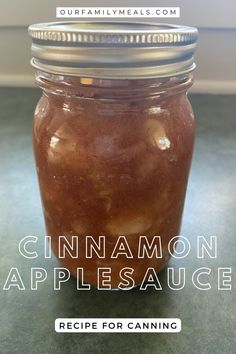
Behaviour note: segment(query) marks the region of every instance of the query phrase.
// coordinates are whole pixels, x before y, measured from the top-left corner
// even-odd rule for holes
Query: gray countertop
[[[152,290],[144,291],[135,290],[127,292],[118,291],[112,292],[92,290],[88,292],[77,291],[74,278],[66,283],[59,292],[53,291],[52,270],[58,264],[55,259],[45,260],[42,251],[42,236],[37,247],[39,257],[31,261],[24,258],[18,253],[18,243],[21,238],[27,235],[43,236],[45,232],[31,146],[31,122],[34,108],[40,94],[36,89],[10,89],[0,89],[0,154],[1,158],[0,189],[1,212],[0,217],[0,354],[59,354],[82,353],[140,353],[144,354],[193,353],[219,354],[236,352],[236,303],[235,299],[236,239],[236,96],[191,95],[191,99],[196,116],[197,128],[197,136],[193,161],[189,183],[181,234],[189,238],[192,248],[189,256],[183,260],[172,260],[170,264],[176,267],[186,267],[186,286],[180,291],[170,290],[167,285],[165,269],[159,276],[163,291]],[[182,332],[174,334],[62,334],[54,332],[54,320],[59,317],[176,317],[182,319]],[[218,258],[200,260],[196,258],[196,235],[216,235],[218,240]],[[200,267],[210,267],[212,271],[210,277],[211,290],[203,291],[196,289],[191,282],[191,276],[195,269]],[[15,288],[4,292],[3,287],[9,271],[13,267],[17,267],[27,290],[21,291]],[[219,267],[232,267],[232,291],[217,291],[217,271]],[[30,267],[42,267],[48,270],[48,279],[35,291],[30,290]]]

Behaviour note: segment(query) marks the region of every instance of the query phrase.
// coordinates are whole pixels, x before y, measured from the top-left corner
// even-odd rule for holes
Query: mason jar
[[[193,81],[192,72],[195,66],[193,57],[198,31],[192,27],[158,24],[125,22],[64,22],[39,24],[28,27],[32,41],[32,64],[36,70],[36,83],[42,90],[42,95],[36,107],[33,125],[33,140],[36,164],[47,231],[51,238],[51,246],[60,263],[76,277],[84,276],[82,280],[98,288],[103,278],[110,283],[110,288],[129,288],[142,283],[149,268],[157,273],[166,266],[172,252],[171,239],[179,233],[194,140],[194,115],[186,93]]]

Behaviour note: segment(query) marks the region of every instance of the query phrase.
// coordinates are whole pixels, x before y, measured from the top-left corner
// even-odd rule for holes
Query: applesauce
[[[186,189],[194,142],[194,116],[186,94],[187,90],[192,84],[192,76],[193,64],[184,70],[176,71],[176,65],[173,72],[151,74],[139,75],[135,66],[133,74],[130,65],[124,64],[124,72],[130,73],[125,79],[117,69],[117,63],[107,69],[109,73],[106,78],[106,67],[94,69],[88,66],[88,70],[94,70],[94,76],[81,65],[75,75],[77,68],[73,65],[69,74],[68,63],[64,70],[53,59],[50,64],[58,69],[45,69],[43,59],[39,58],[42,62],[42,69],[37,63],[36,83],[44,91],[36,107],[33,125],[33,142],[38,176],[47,231],[52,238],[52,248],[60,263],[76,277],[78,268],[83,268],[85,281],[97,287],[97,268],[111,268],[111,288],[119,288],[120,276],[123,268],[133,268],[132,276],[135,285],[140,284],[148,268],[152,267],[158,272],[167,265],[170,255],[168,244],[171,238],[179,234]],[[142,234],[151,240],[154,235],[161,235],[162,257],[137,257],[137,245]],[[100,234],[105,236],[105,256],[101,257],[94,251],[92,258],[86,257],[85,240],[88,234],[98,241]],[[79,256],[75,257],[72,250],[62,258],[58,257],[61,245],[58,241],[61,235],[65,235],[69,245],[74,235],[79,238]],[[125,236],[132,257],[128,257],[123,244],[117,257],[111,256],[119,236]],[[44,45],[42,38],[34,36],[36,45]],[[189,46],[189,37],[183,45]],[[80,44],[80,50],[88,50]],[[115,77],[110,77],[113,68]],[[148,68],[146,63],[143,72]],[[171,65],[168,60],[166,66]],[[119,43],[118,48],[123,48]]]

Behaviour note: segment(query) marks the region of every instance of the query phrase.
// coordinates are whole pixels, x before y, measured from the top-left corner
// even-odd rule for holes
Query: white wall
[[[196,1],[192,0],[168,1],[160,0],[157,5],[156,0],[119,1],[112,0],[108,1],[79,1],[53,0],[30,1],[28,0],[1,0],[0,23],[0,45],[1,50],[0,61],[0,85],[15,86],[31,86],[33,83],[33,71],[30,66],[30,40],[27,33],[27,26],[32,23],[40,22],[55,21],[55,6],[62,6],[167,6],[180,6],[181,14],[180,19],[162,20],[162,22],[169,22],[197,26],[199,29],[199,36],[198,47],[195,58],[197,65],[197,69],[195,73],[195,83],[193,90],[199,92],[224,93],[236,93],[236,0],[200,0]],[[151,19],[151,21],[156,21],[156,19]]]

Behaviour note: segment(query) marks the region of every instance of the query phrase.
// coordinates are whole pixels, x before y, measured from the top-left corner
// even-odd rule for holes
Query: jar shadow
[[[62,317],[94,318],[111,317],[109,318],[136,317],[161,317],[165,315],[165,308],[168,307],[168,301],[172,301],[169,295],[169,289],[166,282],[167,276],[167,270],[165,269],[159,273],[158,278],[161,285],[161,289],[157,290],[153,286],[149,286],[146,290],[141,290],[137,287],[131,290],[98,290],[93,288],[90,290],[77,290],[77,280],[73,277],[60,292],[56,298],[57,306],[60,310]]]
[[[122,290],[112,291],[105,291],[93,289],[89,291],[77,290],[77,280],[74,278],[64,284],[66,286],[58,294],[55,298],[54,308],[55,318],[155,318],[173,318],[173,310],[176,306],[173,292],[169,290],[167,282],[167,270],[163,269],[157,276],[163,290],[156,290],[152,287],[145,290],[139,290],[139,287],[126,291]],[[56,347],[59,353],[68,353],[81,352],[81,347],[85,352],[94,353],[96,347],[96,353],[136,353],[134,354],[143,353],[143,347],[150,353],[153,349],[153,341],[159,345],[165,345],[166,338],[161,333],[158,337],[155,333],[130,333],[127,336],[122,333],[57,333],[52,338],[53,343]]]

